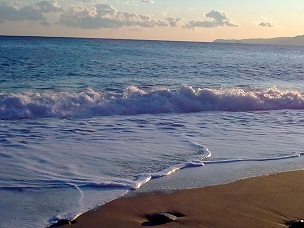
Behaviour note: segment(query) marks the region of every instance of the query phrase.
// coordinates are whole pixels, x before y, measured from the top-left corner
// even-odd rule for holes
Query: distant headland
[[[232,39],[228,40],[222,39],[217,39],[212,42],[219,43],[229,43],[248,44],[258,44],[277,45],[281,45],[300,46],[304,46],[304,35],[298,35],[300,36],[290,37],[280,37],[264,39],[263,38],[257,39],[244,39],[238,40]]]

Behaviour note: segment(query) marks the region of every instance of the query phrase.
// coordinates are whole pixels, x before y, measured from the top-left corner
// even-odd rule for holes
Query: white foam
[[[229,163],[242,162],[259,161],[270,161],[281,160],[294,158],[302,156],[304,153],[296,153],[292,154],[283,156],[279,156],[264,158],[245,158],[231,159],[221,160],[207,161],[204,163],[208,164],[212,164]]]
[[[170,113],[184,113],[206,111],[234,111],[276,110],[291,109],[304,109],[304,96],[303,92],[292,90],[281,90],[275,87],[264,90],[250,89],[247,90],[238,88],[224,89],[209,89],[211,88],[196,89],[185,85],[177,90],[171,90],[166,88],[148,91],[142,90],[134,86],[127,87],[124,91],[115,93],[102,91],[96,91],[90,88],[82,92],[40,92],[4,93],[0,94],[0,119],[13,119],[59,117],[86,117],[112,115],[126,115],[147,114]]]
[[[200,148],[197,154],[194,155],[185,162],[183,163],[177,164],[161,171],[155,173],[144,175],[139,176],[137,182],[133,188],[133,189],[137,189],[141,187],[142,185],[146,183],[152,179],[160,178],[161,177],[168,176],[174,173],[179,170],[187,168],[194,167],[204,166],[204,160],[210,157],[211,157],[211,152],[206,147],[197,145],[195,145],[200,147]]]

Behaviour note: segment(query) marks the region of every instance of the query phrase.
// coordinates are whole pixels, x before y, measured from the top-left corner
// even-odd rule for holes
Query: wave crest
[[[290,109],[304,109],[304,96],[303,92],[291,90],[281,90],[275,87],[264,90],[250,89],[252,90],[246,90],[238,88],[224,89],[212,89],[208,88],[198,89],[183,85],[177,90],[171,90],[167,88],[149,91],[145,91],[133,86],[129,86],[122,92],[116,92],[96,91],[90,88],[82,92],[33,92],[11,93],[4,93],[0,94],[0,119],[25,119],[55,117],[88,117],[97,116],[120,115],[154,114],[167,113],[185,113],[205,111],[231,111],[235,112],[240,111],[275,110]]]

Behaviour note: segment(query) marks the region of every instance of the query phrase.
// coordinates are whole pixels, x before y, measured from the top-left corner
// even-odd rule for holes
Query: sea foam
[[[122,115],[152,114],[171,113],[187,113],[205,111],[229,111],[233,112],[242,111],[274,110],[291,109],[304,109],[304,93],[299,91],[291,90],[283,90],[273,87],[265,90],[236,88],[222,89],[201,88],[195,89],[190,86],[183,85],[179,89],[174,90],[166,88],[153,90],[142,90],[134,86],[130,86],[121,92],[96,91],[90,88],[82,92],[53,91],[51,92],[36,92],[30,91],[18,93],[0,93],[0,119],[27,119],[38,118],[61,117],[88,117],[99,116]]]

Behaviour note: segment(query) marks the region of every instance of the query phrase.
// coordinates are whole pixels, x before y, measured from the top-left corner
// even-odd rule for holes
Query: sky
[[[14,1],[0,0],[0,35],[50,36],[69,37],[84,37],[105,38],[163,40],[196,41],[208,42],[217,39],[238,39],[257,38],[290,37],[304,34],[304,0],[298,0],[190,0],[86,0],[18,0]]]

